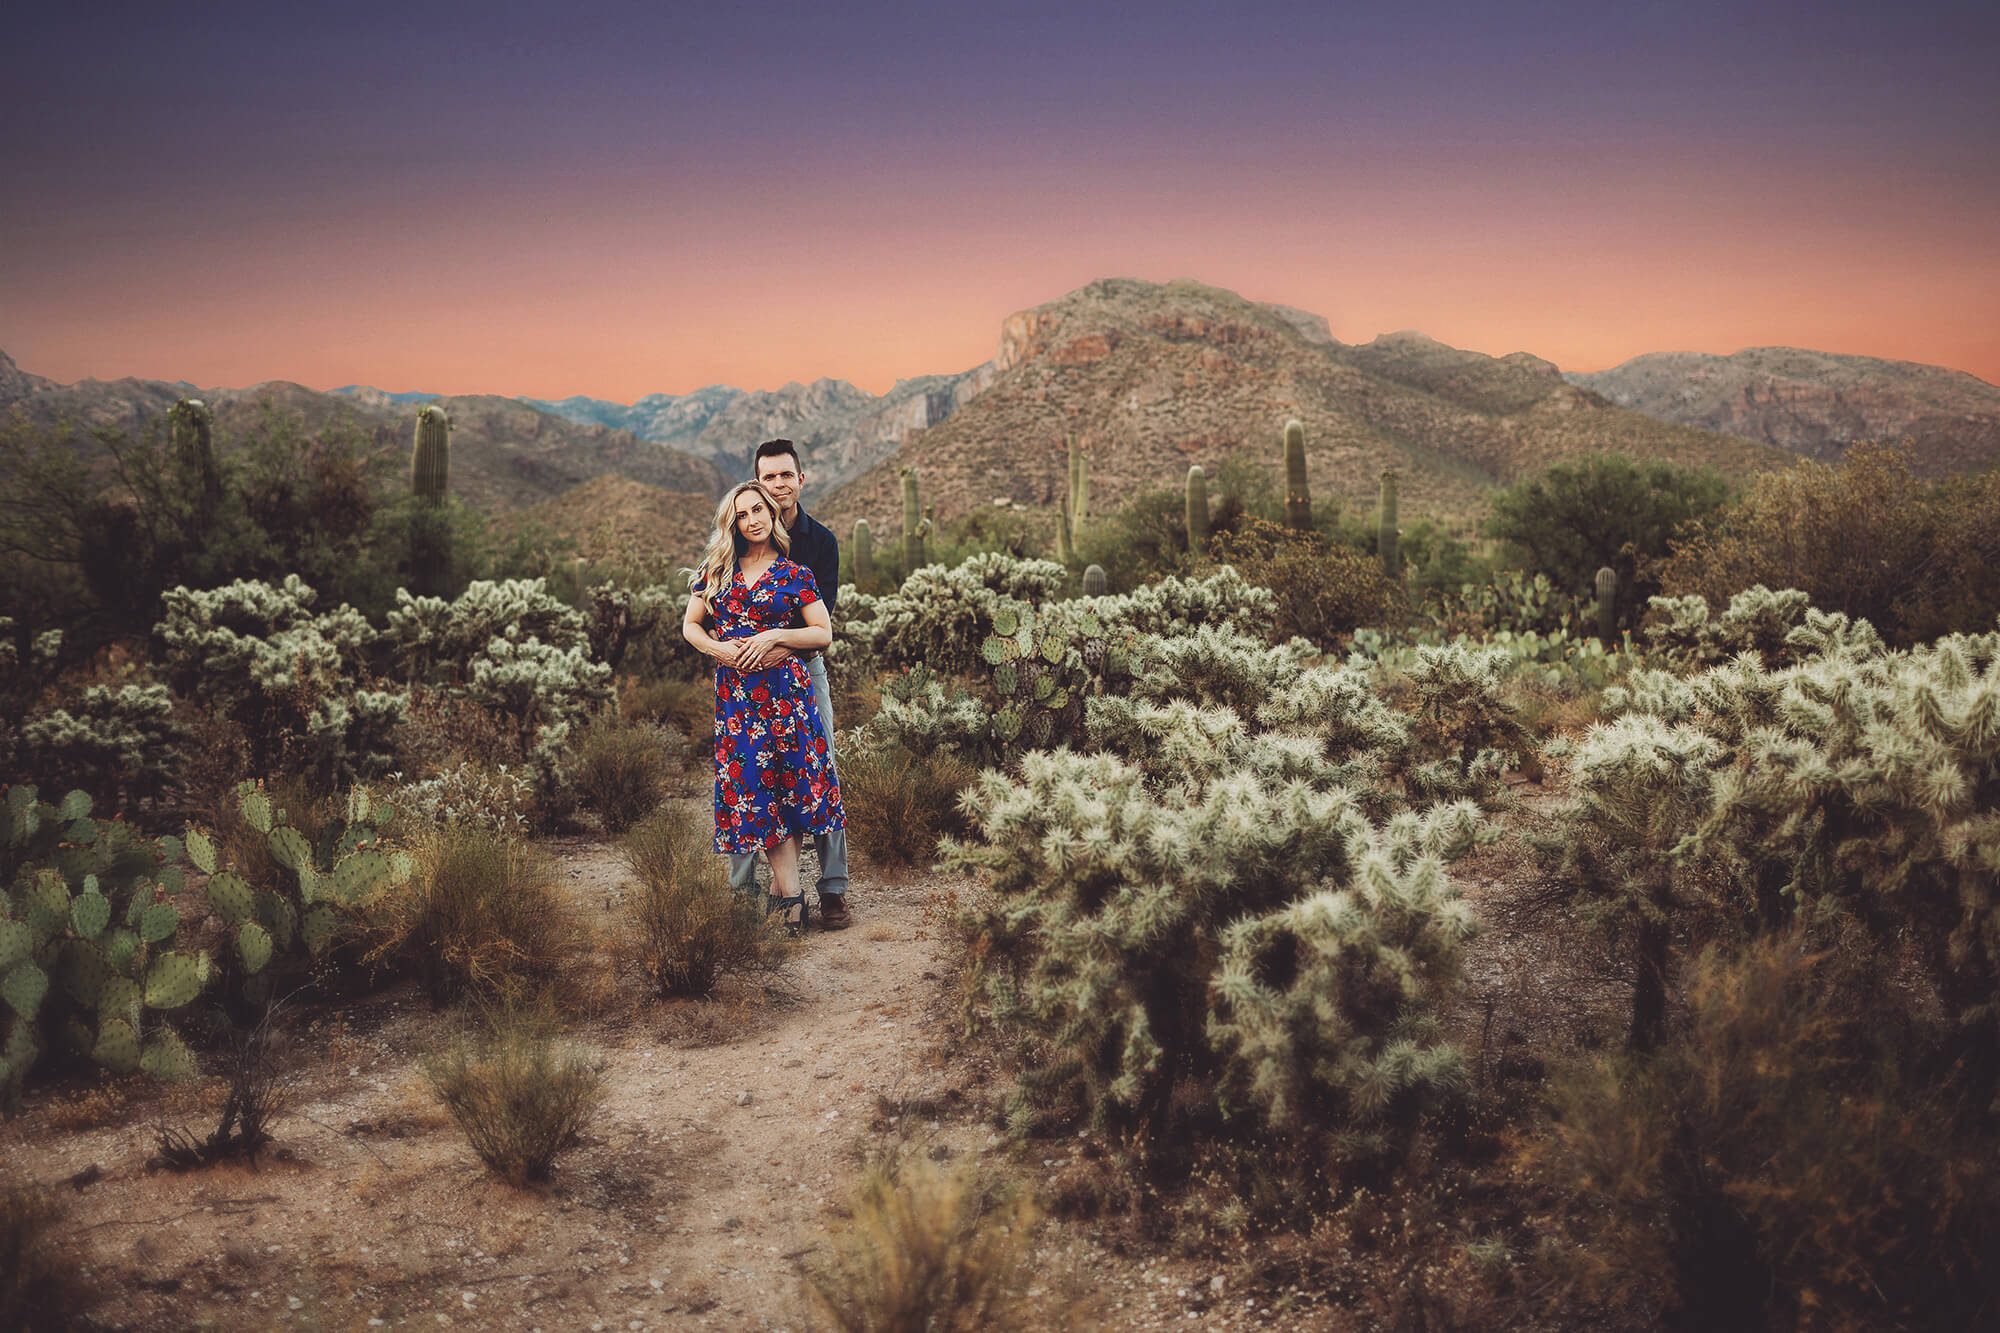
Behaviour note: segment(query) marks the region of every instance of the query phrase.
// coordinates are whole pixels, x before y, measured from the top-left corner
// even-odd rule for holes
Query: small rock
[[[291,1296],[287,1298],[287,1307],[291,1310],[297,1310],[301,1309],[304,1303],[302,1299],[296,1296]]]
[[[1218,1295],[1224,1293],[1225,1281],[1223,1274],[1217,1274],[1211,1277],[1208,1285],[1211,1293]]]
[[[735,1103],[739,1106],[750,1106],[753,1102],[753,1094],[750,1089],[745,1089],[738,1094]]]

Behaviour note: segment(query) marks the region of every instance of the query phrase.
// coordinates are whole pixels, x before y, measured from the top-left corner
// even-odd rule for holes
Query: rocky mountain
[[[709,463],[611,427],[579,422],[539,410],[515,398],[477,395],[422,399],[442,404],[453,420],[451,480],[453,492],[474,505],[503,509],[530,505],[558,495],[591,478],[611,474],[671,491],[713,497],[723,489],[722,475]],[[202,398],[215,411],[218,437],[224,446],[266,426],[273,414],[309,432],[351,431],[387,450],[408,450],[417,397],[368,390],[322,393],[291,382],[272,381],[245,389],[199,388],[190,384],[134,379],[61,384],[22,372],[0,352],[0,418],[17,415],[42,424],[66,421],[87,429],[103,428],[137,436],[162,427],[167,410],[183,394]]]
[[[941,521],[1000,500],[1053,511],[1065,471],[1065,435],[1077,432],[1090,459],[1093,510],[1102,514],[1147,489],[1179,485],[1191,462],[1215,470],[1237,457],[1275,476],[1281,471],[1281,430],[1288,417],[1305,422],[1314,499],[1373,505],[1383,468],[1399,470],[1404,512],[1448,516],[1474,514],[1490,489],[1549,463],[1606,451],[1713,466],[1735,475],[1782,463],[1781,451],[1722,434],[1656,420],[1566,381],[1552,364],[1527,354],[1493,357],[1457,349],[1415,333],[1388,334],[1361,346],[1336,341],[1322,318],[1190,282],[1159,284],[1114,278],[1005,319],[988,385],[936,424],[912,434],[896,452],[821,502],[824,516],[844,525],[868,516],[880,537],[900,532],[899,468],[918,466],[926,499]]]
[[[1819,459],[1835,458],[1856,441],[1909,442],[1918,468],[1931,475],[1989,467],[2000,460],[2000,387],[1959,371],[1929,365],[1780,347],[1750,348],[1727,356],[1692,353],[1649,353],[1602,372],[1569,375],[1568,379],[1622,406],[1662,419],[1760,441]]]
[[[780,436],[800,444],[813,488],[822,494],[863,472],[896,449],[908,432],[939,423],[991,381],[994,371],[990,363],[959,374],[927,376],[901,381],[879,398],[845,381],[823,378],[806,385],[792,383],[774,391],[748,391],[714,385],[686,395],[650,394],[629,405],[585,397],[530,401],[535,407],[579,421],[614,427],[713,463],[724,477],[747,476],[749,458],[757,442]]]
[[[676,568],[694,564],[711,530],[716,504],[714,495],[669,491],[608,473],[582,483],[559,496],[504,516],[523,530],[532,524],[573,537],[579,552],[594,559],[613,560],[631,556],[664,557]]]

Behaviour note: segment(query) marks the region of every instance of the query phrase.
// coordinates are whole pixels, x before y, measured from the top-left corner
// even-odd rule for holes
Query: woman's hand
[[[740,661],[748,640],[729,640],[715,639],[711,637],[703,649],[720,665],[741,669]]]
[[[780,641],[786,631],[772,628],[736,642],[742,645],[742,651],[734,665],[738,671],[747,673],[758,671],[775,664],[790,652]]]

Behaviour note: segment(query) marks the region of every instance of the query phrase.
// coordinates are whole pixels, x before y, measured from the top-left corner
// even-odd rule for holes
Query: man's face
[[[790,511],[796,506],[803,482],[802,472],[799,464],[792,454],[778,454],[757,459],[757,478],[770,492],[782,512]]]

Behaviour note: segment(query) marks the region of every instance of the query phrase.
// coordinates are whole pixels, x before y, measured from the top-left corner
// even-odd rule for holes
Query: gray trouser
[[[846,838],[845,829],[838,829],[814,836],[814,844],[820,868],[817,889],[821,897],[845,895],[848,881]],[[806,659],[818,711],[828,744],[828,763],[838,777],[833,747],[834,722],[824,654],[814,653]],[[756,852],[730,855],[729,883],[739,892],[751,895],[756,894]]]

